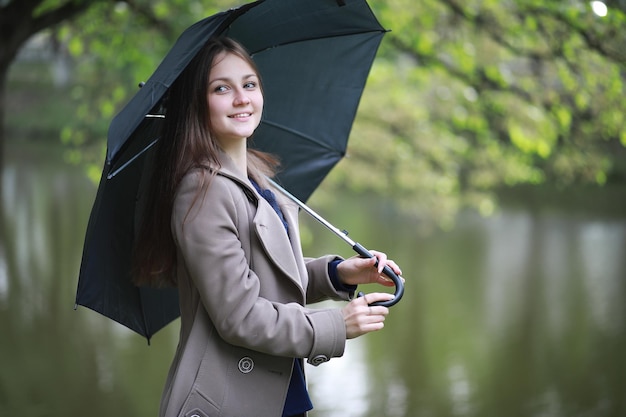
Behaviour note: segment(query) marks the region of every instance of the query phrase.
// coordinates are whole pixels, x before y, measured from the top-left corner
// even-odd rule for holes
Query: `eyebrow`
[[[231,82],[232,80],[231,78],[227,77],[219,77],[221,78],[216,78],[209,81],[209,85],[210,85],[216,82]],[[258,78],[258,77],[256,74],[252,73],[250,74],[248,74],[242,77],[242,80],[246,80],[253,77]]]

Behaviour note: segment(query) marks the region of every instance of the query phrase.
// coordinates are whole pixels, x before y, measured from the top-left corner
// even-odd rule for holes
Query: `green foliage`
[[[370,4],[384,26],[392,30],[385,38],[367,86],[353,131],[348,157],[337,169],[336,181],[355,190],[368,190],[397,199],[418,216],[449,225],[460,207],[469,205],[488,215],[496,208],[494,191],[506,186],[549,183],[563,186],[585,183],[602,185],[623,174],[615,170],[619,159],[624,157],[626,103],[624,97],[625,31],[626,18],[623,12],[611,8],[605,18],[594,15],[588,3],[575,1],[547,2],[532,0],[503,1],[413,0],[371,0]]]
[[[77,20],[64,24],[54,34],[72,56],[75,63],[74,81],[69,93],[76,104],[75,114],[70,123],[61,131],[61,141],[69,146],[68,157],[72,163],[86,163],[89,167],[88,171],[91,178],[99,180],[99,172],[106,147],[106,136],[109,123],[115,115],[136,92],[140,83],[148,79],[183,30],[194,22],[225,8],[235,5],[233,1],[213,1],[211,6],[204,5],[202,1],[176,0],[145,1],[138,0],[131,3],[106,1],[96,2]]]
[[[324,188],[331,191],[341,188],[389,197],[420,219],[432,220],[444,227],[452,226],[457,211],[468,205],[487,215],[497,209],[496,190],[520,184],[551,184],[563,186],[588,183],[602,185],[623,178],[626,141],[624,66],[625,62],[626,18],[623,11],[611,7],[606,17],[596,16],[587,1],[495,0],[369,0],[384,27],[391,29],[384,39],[367,85],[352,133],[347,156],[330,175]],[[61,140],[72,148],[71,159],[77,162],[92,161],[92,176],[98,178],[109,121],[135,92],[138,83],[147,79],[183,29],[200,18],[239,4],[233,0],[212,1],[210,7],[191,0],[138,0],[131,2],[97,1],[77,20],[59,27],[54,34],[73,56],[76,64],[75,81],[69,94],[77,105],[73,119],[61,133]]]

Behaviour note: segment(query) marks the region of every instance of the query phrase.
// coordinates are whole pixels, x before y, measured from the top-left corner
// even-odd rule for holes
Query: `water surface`
[[[402,266],[407,282],[404,299],[393,308],[383,331],[349,342],[344,356],[317,368],[307,367],[310,389],[316,407],[312,417],[449,416],[488,416],[597,417],[626,415],[626,310],[624,306],[626,269],[626,190],[621,188],[562,192],[521,191],[508,197],[501,211],[487,220],[471,214],[462,215],[455,230],[422,236],[417,225],[399,215],[392,206],[348,195],[337,196],[336,204],[320,213],[367,247],[387,251]],[[156,415],[161,389],[177,341],[178,321],[155,335],[150,346],[138,335],[84,307],[74,310],[74,298],[85,230],[96,190],[79,169],[66,164],[53,152],[10,147],[3,175],[0,216],[0,416],[151,416]],[[313,256],[333,251],[351,257],[352,250],[322,227],[303,217],[305,252]]]

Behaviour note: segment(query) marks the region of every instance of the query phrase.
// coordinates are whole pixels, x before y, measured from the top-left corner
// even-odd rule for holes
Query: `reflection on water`
[[[368,378],[366,359],[364,350],[368,347],[362,343],[363,338],[354,341],[347,346],[344,358],[330,361],[327,365],[320,368],[308,367],[307,372],[310,390],[318,397],[314,403],[317,411],[328,417],[340,417],[356,413],[360,415],[365,415],[369,409],[367,399],[368,393],[372,388],[372,379]],[[340,401],[338,401],[338,394],[340,394]]]
[[[362,201],[345,204],[342,211],[327,214],[341,228],[345,227],[366,246],[384,249],[400,262],[407,279],[406,298],[392,309],[384,331],[359,341],[365,360],[349,351],[339,367],[354,378],[351,383],[367,390],[358,401],[346,401],[343,392],[350,384],[350,376],[328,378],[334,370],[316,369],[308,373],[312,387],[329,383],[334,387],[313,390],[314,402],[353,408],[345,415],[369,417],[380,416],[617,416],[626,415],[626,400],[623,389],[626,384],[626,360],[622,354],[626,347],[625,309],[623,300],[626,293],[626,189],[587,190],[586,203],[574,206],[567,195],[547,199],[538,205],[533,203],[533,192],[516,198],[529,203],[519,205],[514,201],[492,218],[484,219],[470,214],[462,215],[455,231],[422,238],[416,237],[402,218],[376,206],[364,214]],[[312,232],[319,247],[334,246],[332,238],[320,233]],[[367,364],[367,377],[358,371],[363,361]],[[363,227],[374,215],[376,227]],[[319,408],[315,416],[333,415]],[[308,227],[315,229],[314,222],[305,221]]]
[[[393,308],[383,331],[348,342],[345,356],[307,371],[315,408],[312,417],[506,416],[591,417],[626,415],[626,322],[625,292],[626,252],[625,190],[588,191],[584,209],[565,194],[549,201],[532,192],[506,205],[504,211],[489,219],[464,214],[455,230],[426,237],[417,236],[412,225],[385,205],[343,200],[332,212],[322,214],[367,247],[384,250],[400,263],[407,279],[405,298]],[[177,339],[177,322],[156,334],[150,347],[143,338],[85,308],[73,309],[83,238],[95,191],[79,170],[62,164],[58,158],[10,149],[3,177],[0,216],[0,415],[70,416],[88,413],[93,416],[155,416],[161,389]],[[353,255],[343,242],[303,216],[310,256],[330,252]]]

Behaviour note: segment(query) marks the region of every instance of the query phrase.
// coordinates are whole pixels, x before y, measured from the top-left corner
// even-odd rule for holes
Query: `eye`
[[[253,89],[257,87],[257,83],[253,81],[249,81],[244,84],[244,88],[249,89]]]
[[[212,90],[217,93],[222,93],[228,91],[228,89],[229,89],[227,85],[218,85]]]

